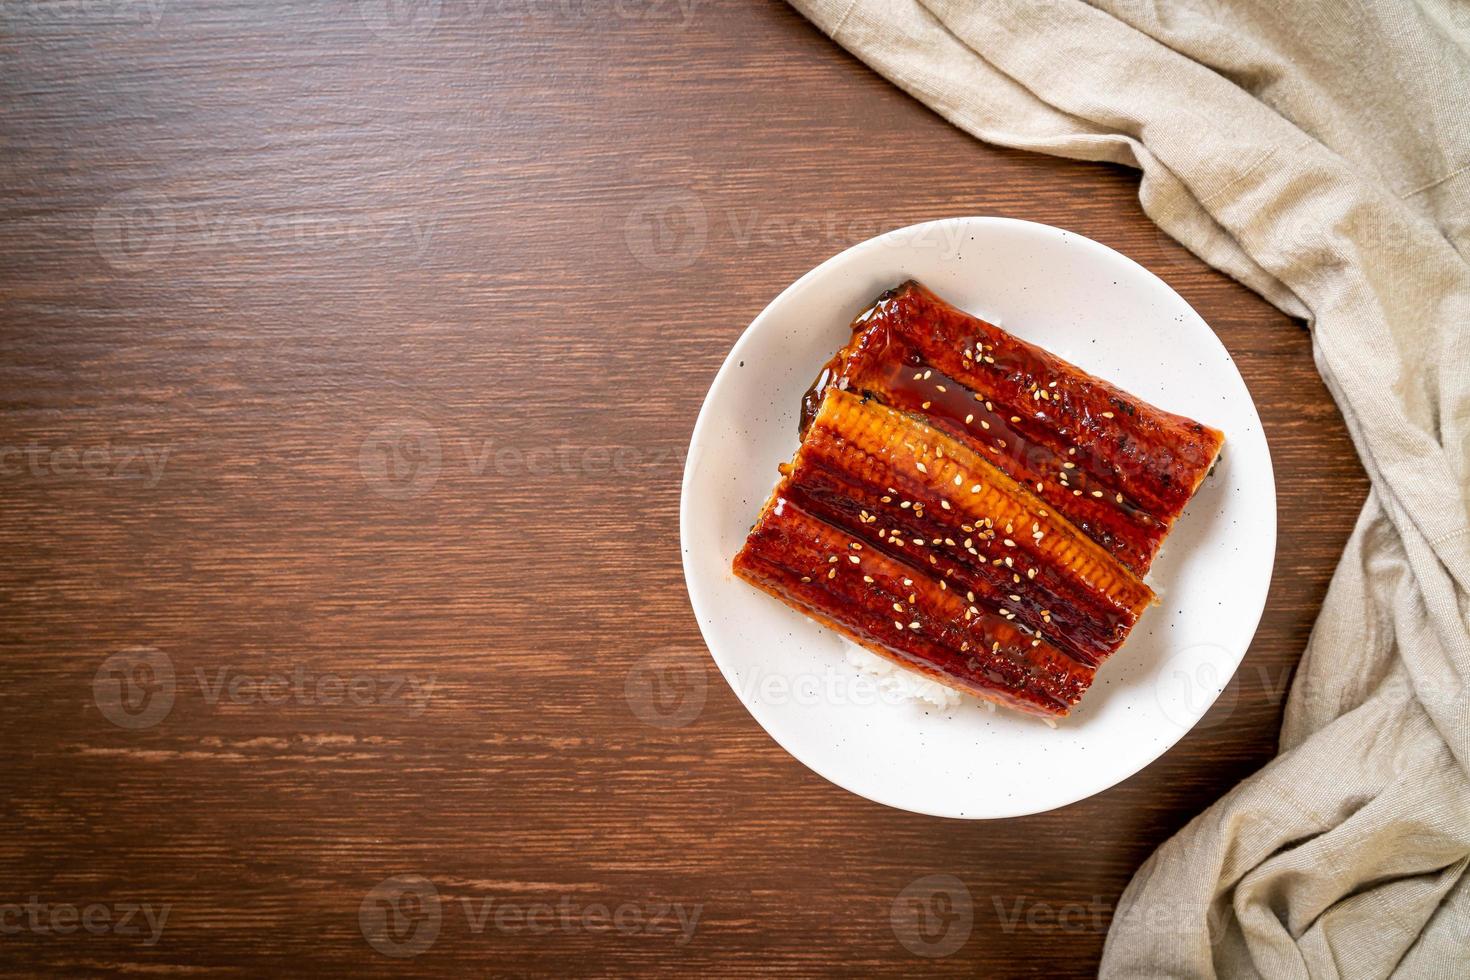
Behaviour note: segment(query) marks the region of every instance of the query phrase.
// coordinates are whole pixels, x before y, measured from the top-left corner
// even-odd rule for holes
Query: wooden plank
[[[110,971],[384,973],[403,967],[364,938],[421,875],[438,895],[439,934],[409,965],[438,974],[1092,975],[1117,895],[1153,847],[1272,755],[1286,685],[1367,487],[1343,427],[1312,366],[1307,332],[1161,236],[1139,211],[1133,172],[983,147],[909,100],[778,3],[424,2],[384,21],[384,4],[68,4],[31,1],[7,7],[0,117],[0,448],[0,642],[6,662],[0,725],[10,757],[0,772],[0,917],[0,966],[24,974]],[[830,786],[785,755],[750,719],[707,658],[682,585],[676,517],[682,454],[710,378],[742,328],[787,283],[854,240],[930,217],[1005,214],[1064,226],[1118,248],[1159,273],[1203,314],[1236,357],[1266,422],[1279,480],[1280,546],[1270,603],[1243,671],[1202,725],[1159,761],[1117,788],[1058,812],[992,824],[956,824],[883,809]],[[973,924],[950,955],[928,960],[903,916],[943,872],[966,887]],[[700,709],[683,728],[646,724],[637,711],[648,664],[681,664]],[[175,673],[169,713],[137,728],[122,695],[148,720],[136,647],[159,651]],[[89,930],[49,931],[56,908],[96,906]],[[141,910],[116,932],[127,904],[170,909],[156,943]],[[387,941],[422,942],[429,919],[406,917]],[[687,942],[673,907],[699,917]]]

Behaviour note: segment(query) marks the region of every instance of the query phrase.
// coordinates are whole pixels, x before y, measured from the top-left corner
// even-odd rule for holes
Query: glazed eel
[[[1097,667],[1120,646],[1154,595],[1141,579],[1169,528],[1212,465],[1224,438],[1216,430],[1155,408],[1049,354],[957,309],[911,280],[888,292],[853,322],[854,338],[829,362],[803,403],[801,444],[734,561],[735,574],[883,657],[970,694],[1041,716],[1065,716],[1091,684]]]

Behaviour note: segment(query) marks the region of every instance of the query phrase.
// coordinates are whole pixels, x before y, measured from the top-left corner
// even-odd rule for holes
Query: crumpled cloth
[[[1311,325],[1316,364],[1346,419],[1373,486],[1332,582],[1290,693],[1277,757],[1166,842],[1137,873],[1114,912],[1100,973],[1117,977],[1470,977],[1470,519],[1470,265],[1470,2],[1461,0],[1102,0],[1092,6],[1075,0],[791,0],[821,30],[955,125],[990,143],[1140,168],[1142,205],[1153,220],[1201,258]]]

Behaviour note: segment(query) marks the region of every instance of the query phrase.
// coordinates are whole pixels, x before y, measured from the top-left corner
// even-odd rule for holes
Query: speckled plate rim
[[[1046,235],[1059,235],[1100,256],[1120,261],[1142,281],[1173,296],[1195,319],[1222,354],[1230,361],[1228,351],[1202,317],[1160,277],[1120,252],[1077,233],[1036,222],[997,216],[961,216],[924,222],[886,232],[837,253],[787,286],[748,325],[727,355],[708,390],[695,423],[681,483],[680,514],[680,546],[687,593],[707,648],[724,678],[750,715],[782,749],[828,782],[880,805],[932,816],[966,820],[1001,819],[1050,811],[1088,798],[1121,783],[1156,761],[1196,726],[1234,676],[1264,613],[1274,565],[1277,539],[1275,478],[1268,445],[1251,395],[1232,359],[1229,364],[1245,395],[1245,407],[1256,424],[1267,479],[1255,490],[1264,495],[1263,508],[1270,516],[1269,525],[1255,530],[1269,557],[1253,581],[1239,585],[1237,615],[1245,639],[1237,655],[1227,656],[1218,688],[1205,692],[1194,717],[1159,743],[1156,750],[1125,769],[1109,770],[1093,779],[1081,772],[1068,788],[1036,803],[975,813],[954,812],[951,808],[914,805],[895,793],[858,787],[768,726],[753,705],[740,696],[740,686],[731,657],[722,655],[718,638],[710,635],[708,599],[696,577],[694,549],[699,546],[692,526],[692,492],[708,429],[715,423],[713,403],[724,386],[736,383],[736,374],[758,335],[776,318],[789,299],[874,248],[892,248],[895,240],[925,241],[955,225],[1008,226]],[[793,432],[790,445],[793,453],[798,441]]]

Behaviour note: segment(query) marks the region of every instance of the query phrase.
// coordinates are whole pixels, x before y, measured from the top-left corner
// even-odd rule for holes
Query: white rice
[[[997,704],[988,700],[969,697],[948,686],[917,673],[900,667],[885,658],[879,656],[845,637],[839,636],[846,652],[845,657],[847,663],[862,672],[875,677],[880,692],[895,699],[926,703],[941,709],[956,708],[968,701],[994,714]],[[1057,724],[1052,718],[1042,717],[1038,719],[1052,729],[1057,729]]]
[[[846,649],[846,661],[853,667],[876,678],[880,692],[896,699],[905,699],[925,702],[939,708],[950,708],[960,706],[963,696],[952,688],[912,671],[904,669],[844,637],[840,637]]]

